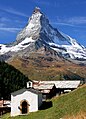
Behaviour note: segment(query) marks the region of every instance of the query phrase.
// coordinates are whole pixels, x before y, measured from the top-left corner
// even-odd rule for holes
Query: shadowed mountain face
[[[84,71],[86,63],[86,48],[78,43],[77,42],[75,39],[73,39],[69,36],[61,32],[57,29],[53,28],[49,23],[49,21],[46,17],[40,10],[39,8],[35,8],[32,15],[29,19],[27,24],[23,30],[18,34],[15,42],[9,45],[0,44],[0,60],[7,60],[7,61],[18,69],[22,71],[23,73],[27,75],[32,79],[36,79],[41,80],[50,79],[56,80],[61,79],[65,77],[65,79],[81,79],[86,78],[86,72]],[[80,72],[82,69],[82,73]]]

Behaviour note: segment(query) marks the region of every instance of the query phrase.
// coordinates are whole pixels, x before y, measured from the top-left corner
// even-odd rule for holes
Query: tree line
[[[1,98],[6,99],[10,99],[10,97],[11,93],[15,91],[25,87],[26,85],[26,83],[29,79],[18,70],[12,66],[4,62],[1,62],[0,60],[0,100]]]

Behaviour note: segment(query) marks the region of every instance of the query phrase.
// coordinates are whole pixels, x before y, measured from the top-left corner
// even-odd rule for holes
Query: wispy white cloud
[[[40,6],[42,5],[43,6],[50,7],[48,6],[53,7],[58,7],[59,5],[60,4],[56,1],[53,1],[53,4],[47,0],[43,1],[44,0],[30,0],[30,1],[35,3],[36,4]]]
[[[1,16],[3,17],[0,17],[0,32],[15,32],[13,33],[20,31],[22,29],[23,25],[23,23],[26,24],[23,22],[22,21],[21,19],[17,19],[17,17],[11,17],[7,16],[9,17],[5,16]]]
[[[68,19],[65,21],[65,22],[78,25],[79,24],[86,24],[86,17],[73,17]]]
[[[84,4],[85,5],[86,4],[86,0],[82,0],[80,1],[74,1],[73,4],[78,5],[83,5]]]
[[[44,5],[48,5],[49,7],[50,3],[51,2],[41,1],[36,1],[36,3]]]
[[[75,27],[85,27],[86,25],[86,17],[83,17],[79,16],[81,17],[77,17],[65,18],[61,18],[57,17],[56,20],[56,21],[51,22],[51,24],[56,25],[66,26]]]
[[[20,26],[27,23],[25,22],[28,20],[23,20],[17,17],[12,17],[2,16],[4,17],[0,17],[0,27],[3,23],[4,26],[14,25],[13,26],[17,25]]]
[[[4,31],[11,32],[16,32],[21,30],[23,28],[12,28],[4,27],[0,27],[0,31]]]
[[[35,0],[31,0],[32,2],[42,5],[48,5],[49,7],[50,3],[51,2],[45,1]]]
[[[68,26],[75,27],[74,25],[66,23],[60,22],[51,22],[51,24],[56,25]]]
[[[1,8],[2,11],[16,15],[26,17],[28,17],[28,15],[24,13],[18,11],[12,8],[7,8],[9,9],[5,8]]]
[[[0,23],[0,27],[4,27],[6,25],[4,23]]]
[[[5,17],[0,17],[0,22],[7,22],[11,20]]]
[[[64,24],[73,25],[81,25],[86,24],[86,17],[85,17],[79,16],[81,17],[77,17],[65,18],[61,18],[57,17],[57,23],[64,23],[63,26]]]

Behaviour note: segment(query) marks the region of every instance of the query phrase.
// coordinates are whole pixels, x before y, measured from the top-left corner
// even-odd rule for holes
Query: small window
[[[29,82],[29,86],[31,86],[31,82]]]

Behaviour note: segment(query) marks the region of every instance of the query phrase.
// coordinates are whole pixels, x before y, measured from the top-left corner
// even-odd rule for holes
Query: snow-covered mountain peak
[[[28,24],[32,23],[35,24],[33,23],[37,22],[35,23],[40,22],[40,18],[42,15],[41,10],[40,12],[40,8],[36,7],[35,10],[34,10],[32,15],[29,19]]]
[[[86,48],[78,43],[76,40],[67,35],[63,33],[57,29],[52,27],[49,22],[49,21],[45,15],[41,12],[40,8],[36,7],[32,14],[33,15],[29,18],[28,23],[24,29],[20,32],[19,33],[17,36],[15,43],[12,44],[14,45],[8,46],[4,45],[0,45],[0,54],[3,55],[10,52],[14,54],[20,54],[21,51],[21,56],[25,54],[26,55],[33,51],[33,49],[35,49],[37,50],[42,47],[46,47],[56,52],[61,56],[65,58],[76,59],[81,60],[86,60]]]
[[[38,38],[42,27],[41,23],[41,19],[43,15],[44,17],[43,12],[42,14],[40,10],[37,6],[34,11],[33,12],[33,13],[30,18],[29,17],[28,23],[24,29],[17,35],[16,41],[20,42],[26,38],[27,36],[29,38],[30,37],[34,38],[32,39]]]
[[[47,26],[48,24],[49,26],[49,21],[45,15],[40,11],[40,8],[36,7],[34,11],[33,12],[32,16],[29,18],[27,27],[29,28],[34,28],[36,26],[37,27],[36,25],[40,25],[38,27],[42,27],[41,28],[40,32],[42,29],[42,28]],[[31,26],[32,27],[30,27],[30,26]]]
[[[40,13],[41,13],[41,9],[39,7],[35,7],[34,12],[33,10],[33,14]]]

